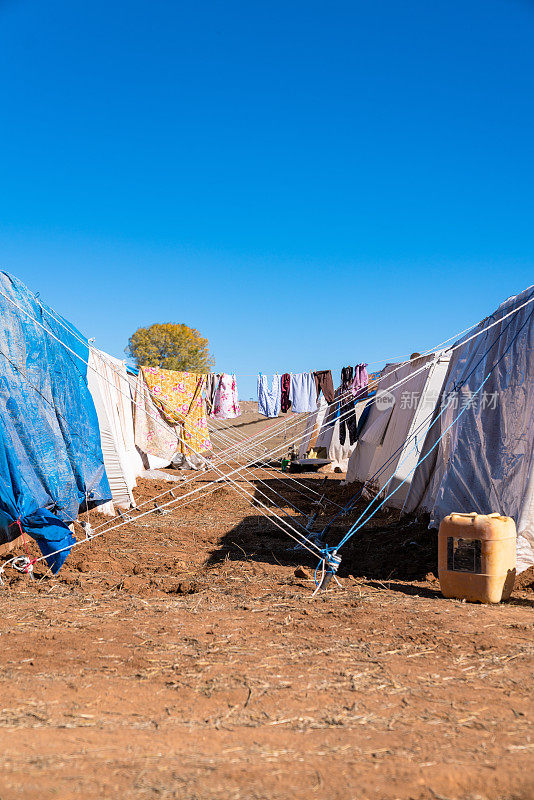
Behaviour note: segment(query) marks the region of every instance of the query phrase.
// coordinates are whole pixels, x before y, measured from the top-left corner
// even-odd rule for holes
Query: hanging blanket
[[[136,380],[134,399],[134,427],[135,443],[139,450],[167,461],[167,465],[171,462],[176,453],[180,452],[180,441],[181,427],[170,425],[160,410],[153,401],[141,369]]]
[[[186,455],[192,452],[201,453],[212,449],[208,428],[202,391],[206,376],[193,373],[167,370],[156,367],[144,366],[142,370],[145,380],[154,401],[161,409],[169,424],[182,426],[180,446],[180,452]]]

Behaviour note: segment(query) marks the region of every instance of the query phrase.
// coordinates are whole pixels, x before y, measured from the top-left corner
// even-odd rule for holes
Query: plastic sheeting
[[[442,395],[422,451],[422,457],[429,455],[417,468],[406,504],[406,511],[430,511],[432,527],[437,527],[443,517],[452,512],[500,513],[514,518],[518,530],[517,571],[522,572],[534,563],[534,301],[492,327],[488,327],[534,296],[534,286],[517,296],[510,298],[463,340],[485,331],[453,352]],[[488,379],[479,394],[473,396],[488,374]],[[465,412],[454,422],[461,410],[467,404]]]
[[[50,557],[52,551],[72,545],[75,540],[66,525],[76,519],[80,506],[87,500],[94,505],[111,499],[111,494],[104,467],[97,417],[86,379],[88,348],[86,341],[75,329],[36,300],[20,280],[0,272],[0,542],[14,540],[20,532],[18,525],[35,539],[54,572],[59,569],[69,551]],[[52,336],[50,332],[67,345],[71,352]]]

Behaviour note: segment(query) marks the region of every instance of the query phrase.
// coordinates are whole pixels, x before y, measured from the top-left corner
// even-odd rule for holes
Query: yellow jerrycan
[[[438,539],[438,563],[440,584],[443,595],[448,598],[464,599],[472,602],[489,603],[497,603],[509,597],[514,585],[516,570],[516,529],[514,520],[496,513],[485,515],[474,513],[452,513],[443,519],[440,525]]]

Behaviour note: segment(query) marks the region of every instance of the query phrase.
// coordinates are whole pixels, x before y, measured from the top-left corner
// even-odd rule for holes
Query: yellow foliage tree
[[[156,323],[148,327],[142,327],[136,330],[129,339],[126,351],[135,361],[138,367],[143,366],[156,366],[164,369],[202,373],[209,373],[214,362],[209,353],[207,339],[202,337],[199,331],[184,324],[166,323]]]

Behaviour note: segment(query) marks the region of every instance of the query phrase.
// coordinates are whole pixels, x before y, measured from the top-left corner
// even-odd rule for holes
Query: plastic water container
[[[487,515],[454,513],[444,518],[440,525],[438,541],[438,557],[439,577],[442,594],[448,598],[464,599],[472,602],[497,603],[509,597],[514,585],[516,570],[516,529],[514,520],[496,513]]]

